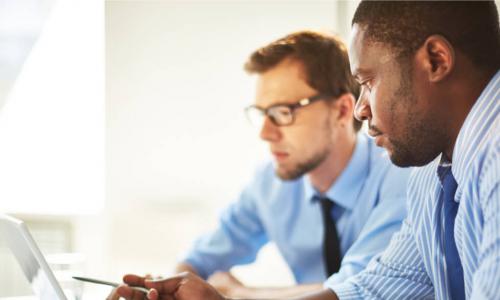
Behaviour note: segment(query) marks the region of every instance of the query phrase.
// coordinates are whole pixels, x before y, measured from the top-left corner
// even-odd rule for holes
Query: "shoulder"
[[[258,163],[250,180],[250,185],[255,187],[264,188],[268,188],[277,187],[283,184],[289,182],[281,180],[276,174],[275,167],[273,161],[268,159]]]
[[[263,177],[274,177],[274,169],[272,160],[268,159],[262,161],[257,164],[254,170],[253,178],[255,179]]]
[[[285,181],[281,179],[276,175],[274,163],[269,159],[258,164],[251,178],[246,186],[245,185],[244,193],[257,200],[261,199],[266,202],[270,201],[274,197],[281,194],[286,191],[295,189],[302,184],[303,179],[302,177],[296,180],[290,181]]]

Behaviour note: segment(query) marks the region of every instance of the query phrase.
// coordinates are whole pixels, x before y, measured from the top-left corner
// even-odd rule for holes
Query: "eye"
[[[290,116],[292,113],[290,108],[286,106],[279,106],[275,107],[275,114],[285,116]]]
[[[361,82],[360,83],[361,86],[364,90],[365,88],[370,92],[371,92],[372,86],[372,80],[370,79],[366,80],[365,80]]]

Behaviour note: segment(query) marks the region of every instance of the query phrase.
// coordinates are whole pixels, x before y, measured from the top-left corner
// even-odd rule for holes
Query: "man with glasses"
[[[238,199],[222,213],[218,228],[213,232],[199,238],[177,267],[177,272],[190,271],[207,280],[223,294],[239,298],[280,298],[322,289],[325,281],[331,284],[339,283],[362,270],[373,256],[385,248],[394,232],[398,231],[405,216],[406,184],[409,170],[395,167],[381,147],[376,147],[373,141],[359,132],[361,125],[352,115],[359,87],[350,73],[347,51],[343,43],[333,36],[312,32],[296,32],[253,52],[244,68],[257,77],[255,104],[245,109],[249,120],[261,129],[260,136],[268,145],[274,159],[260,168]],[[232,266],[253,262],[260,248],[268,242],[274,242],[294,276],[298,286],[277,288],[253,288],[244,286],[228,272]]]

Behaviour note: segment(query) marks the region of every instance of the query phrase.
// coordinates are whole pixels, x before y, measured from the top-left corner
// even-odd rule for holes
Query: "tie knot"
[[[318,197],[318,199],[321,205],[323,212],[326,212],[331,213],[332,209],[334,206],[334,202],[329,199],[330,198],[324,197]]]
[[[457,183],[453,175],[451,165],[447,165],[449,166],[441,166],[438,168],[438,172],[444,193],[450,196],[454,195],[456,191],[457,187]]]

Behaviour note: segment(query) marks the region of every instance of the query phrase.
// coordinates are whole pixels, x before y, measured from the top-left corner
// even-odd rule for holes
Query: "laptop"
[[[23,221],[17,219],[0,213],[0,238],[4,239],[6,244],[10,249],[16,258],[23,272],[31,285],[34,292],[38,299],[43,300],[67,300],[67,299],[49,266]]]

